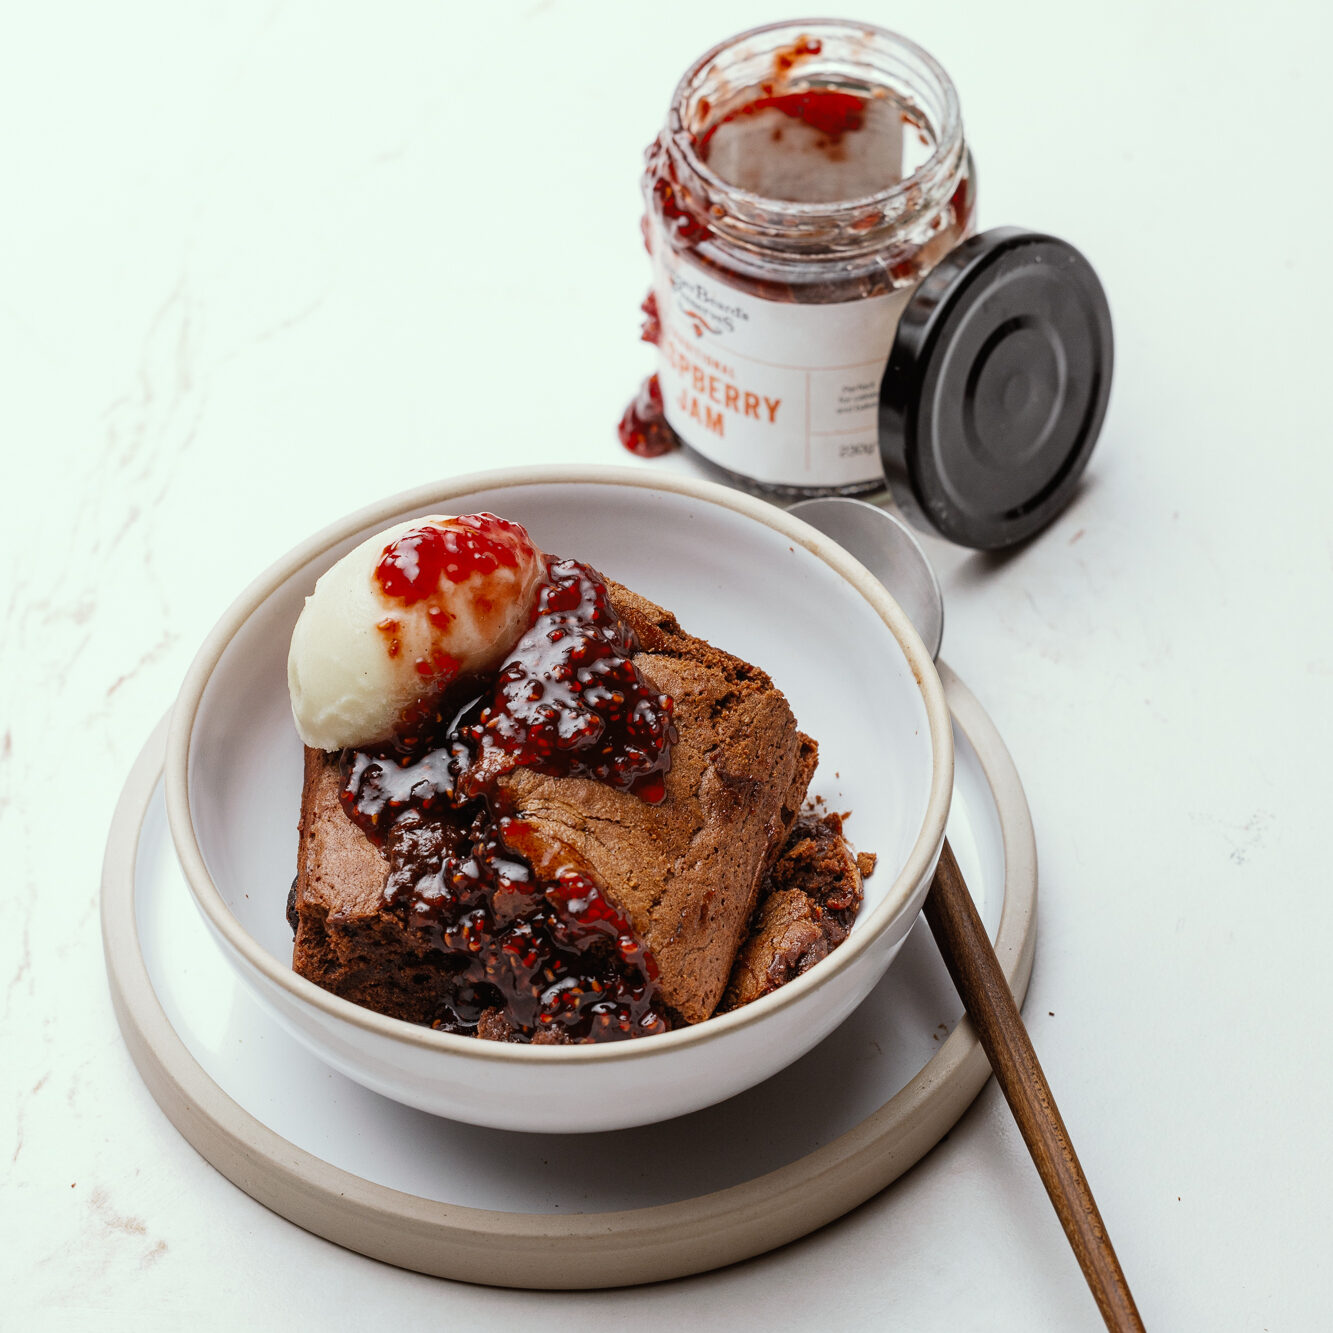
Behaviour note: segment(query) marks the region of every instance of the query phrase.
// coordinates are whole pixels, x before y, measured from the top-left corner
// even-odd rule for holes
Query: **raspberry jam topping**
[[[508,1037],[531,1041],[535,1037],[582,1042],[620,1039],[666,1031],[669,1023],[657,999],[657,964],[637,940],[628,921],[608,903],[592,880],[572,868],[540,882],[526,860],[507,849],[514,821],[494,820],[484,804],[477,804],[454,821],[432,818],[415,808],[401,815],[386,840],[391,870],[385,893],[386,905],[404,911],[408,922],[439,950],[449,979],[436,1029],[473,1035],[489,1016],[502,1015]]]
[[[437,593],[442,579],[458,584],[475,574],[486,575],[501,567],[518,568],[518,552],[532,547],[523,527],[486,512],[457,518],[448,528],[428,524],[408,531],[386,547],[375,569],[375,577],[386,596],[410,606]]]
[[[497,1021],[509,1039],[582,1042],[646,1035],[670,1026],[657,992],[657,966],[626,920],[579,865],[559,867],[543,878],[532,867],[544,852],[528,825],[503,813],[495,784],[500,776],[522,766],[561,776],[586,776],[633,792],[648,802],[663,800],[674,734],[671,699],[654,691],[630,660],[638,645],[611,605],[605,584],[594,571],[574,561],[549,558],[531,629],[522,637],[491,688],[456,681],[448,694],[405,719],[394,741],[373,750],[344,751],[342,802],[349,816],[383,849],[391,866],[384,899],[439,950],[449,983],[436,1027],[453,1032],[494,1034]]]
[[[637,644],[611,605],[606,586],[595,573],[575,560],[548,560],[547,579],[539,591],[534,623],[501,670],[493,699],[474,724],[460,728],[458,738],[469,754],[458,784],[469,795],[477,794],[501,774],[523,766],[559,776],[582,776],[632,791],[653,805],[665,798],[664,778],[670,767],[670,746],[675,737],[671,698],[654,691],[630,660]]]

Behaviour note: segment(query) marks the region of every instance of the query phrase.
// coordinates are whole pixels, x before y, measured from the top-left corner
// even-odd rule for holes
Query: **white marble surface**
[[[1097,1315],[995,1088],[920,1168],[842,1222],[775,1255],[706,1276],[643,1290],[551,1296],[468,1288],[404,1273],[339,1250],[263,1211],[177,1138],[139,1081],[109,1011],[97,916],[101,847],[120,782],[206,630],[243,583],[301,537],[367,499],[440,476],[508,462],[620,460],[610,427],[650,358],[635,338],[648,269],[638,238],[637,166],[678,74],[707,43],[780,12],[737,0],[680,0],[666,8],[540,0],[472,12],[426,4],[361,8],[288,4],[7,6],[0,10],[0,540],[6,588],[0,663],[0,849],[3,853],[0,1278],[6,1328],[266,1328],[293,1307],[304,1326],[360,1327],[375,1316],[472,1328],[698,1325],[1030,1329],[1097,1328]],[[982,222],[1041,226],[1080,244],[1101,272],[1116,315],[1119,365],[1105,434],[1078,502],[1040,541],[1004,560],[934,546],[949,603],[946,654],[1000,726],[1027,784],[1042,864],[1041,936],[1026,1016],[1150,1328],[1319,1328],[1330,1305],[1329,991],[1324,957],[1333,922],[1325,857],[1333,636],[1326,334],[1330,19],[1316,4],[1076,7],[1053,3],[876,9],[933,50],[956,78],[981,172]]]

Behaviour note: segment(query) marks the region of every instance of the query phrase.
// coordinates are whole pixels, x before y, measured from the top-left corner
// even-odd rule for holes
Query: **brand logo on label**
[[[733,332],[740,321],[749,321],[749,314],[738,305],[730,305],[718,300],[703,284],[691,281],[677,272],[670,272],[668,276],[675,305],[691,326],[696,338],[702,338],[706,332],[715,336]]]

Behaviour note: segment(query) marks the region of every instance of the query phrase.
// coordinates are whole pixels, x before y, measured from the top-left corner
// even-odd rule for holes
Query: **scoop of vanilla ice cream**
[[[484,514],[459,517],[434,515],[399,524],[369,539],[344,556],[318,580],[293,630],[288,663],[289,691],[297,730],[306,745],[326,751],[387,740],[408,708],[438,692],[456,677],[496,670],[531,623],[539,583],[545,573],[545,561],[521,526]]]

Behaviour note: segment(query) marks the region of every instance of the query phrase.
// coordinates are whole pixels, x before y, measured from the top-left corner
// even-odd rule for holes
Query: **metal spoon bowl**
[[[917,538],[902,520],[887,510],[863,500],[844,497],[828,497],[799,501],[788,510],[832,539],[862,563],[890,592],[916,628],[933,660],[939,655],[944,625],[944,604],[941,588],[933,568]]]

